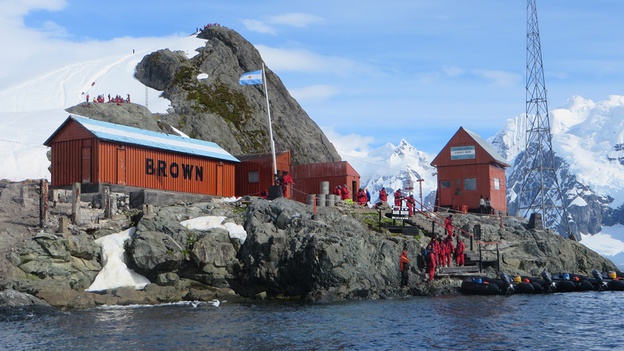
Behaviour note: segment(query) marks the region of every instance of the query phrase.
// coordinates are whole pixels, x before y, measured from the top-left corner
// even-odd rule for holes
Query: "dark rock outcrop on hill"
[[[263,62],[259,53],[254,46],[233,30],[223,27],[205,28],[197,37],[207,40],[205,46],[197,48],[198,54],[190,59],[183,53],[163,49],[146,56],[137,66],[135,76],[147,86],[163,91],[163,96],[173,103],[168,115],[158,116],[162,121],[172,125],[191,137],[215,142],[232,154],[253,154],[270,152],[266,99],[262,85],[250,86],[240,86],[238,80],[244,72],[261,69]],[[277,150],[290,150],[293,164],[341,161],[340,156],[321,130],[288,92],[278,76],[266,68],[275,144]],[[199,74],[207,74],[207,78],[198,79]]]

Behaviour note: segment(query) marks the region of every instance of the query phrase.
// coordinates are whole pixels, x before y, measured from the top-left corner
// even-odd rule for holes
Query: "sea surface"
[[[402,299],[372,300],[322,304],[308,304],[288,302],[262,302],[250,304],[231,304],[224,300],[220,306],[183,304],[153,306],[109,307],[67,312],[44,310],[0,310],[0,350],[301,350],[624,350],[624,319],[622,315],[624,292],[586,292],[582,293],[560,293],[540,295],[414,297]]]

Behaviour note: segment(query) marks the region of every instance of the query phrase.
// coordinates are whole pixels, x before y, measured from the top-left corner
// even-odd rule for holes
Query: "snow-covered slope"
[[[165,113],[171,102],[160,97],[160,92],[145,86],[134,78],[134,69],[138,62],[147,54],[159,49],[166,48],[183,51],[190,57],[196,54],[195,49],[204,45],[205,41],[192,36],[186,37],[168,37],[158,40],[150,39],[145,49],[128,52],[127,48],[111,45],[107,57],[90,59],[84,62],[70,64],[19,84],[0,90],[0,119],[2,123],[0,130],[0,179],[19,180],[27,179],[50,178],[49,165],[46,155],[47,149],[42,144],[61,124],[69,114],[63,110],[86,100],[87,93],[92,98],[100,94],[126,97],[129,93],[133,101],[147,106],[153,113]]]
[[[553,148],[557,156],[562,158],[568,164],[570,173],[575,176],[577,181],[584,185],[589,186],[597,195],[614,197],[613,206],[619,206],[624,204],[624,96],[610,96],[608,100],[596,102],[576,96],[569,99],[565,105],[551,111],[551,128]],[[505,127],[495,136],[487,140],[504,156],[512,164],[517,155],[524,149],[526,128],[526,119],[523,115],[508,119]],[[507,173],[514,172],[512,167]]]

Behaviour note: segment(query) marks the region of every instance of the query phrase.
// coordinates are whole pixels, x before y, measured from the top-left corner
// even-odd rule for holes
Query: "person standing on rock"
[[[400,256],[399,269],[401,272],[401,288],[407,287],[408,286],[409,276],[409,260],[407,256],[407,251],[404,250]]]
[[[465,245],[463,241],[463,239],[462,241],[459,235],[457,237],[457,241],[455,251],[455,256],[457,266],[464,266],[465,261],[464,259]]]
[[[388,194],[386,190],[383,186],[379,193],[379,201],[387,204]]]
[[[427,254],[425,258],[427,265],[429,276],[429,281],[433,281],[435,273],[436,267],[436,254],[435,250],[430,243],[427,248]]]
[[[283,174],[281,183],[282,185],[282,190],[284,197],[289,199],[290,198],[291,190],[290,192],[291,185],[294,185],[294,181],[293,179],[287,171],[284,171]]]
[[[452,215],[448,215],[445,220],[444,222],[444,226],[447,236],[448,236],[452,238],[453,234]]]
[[[402,194],[401,189],[397,189],[394,193],[394,202],[395,206],[401,206],[401,201],[403,198]]]

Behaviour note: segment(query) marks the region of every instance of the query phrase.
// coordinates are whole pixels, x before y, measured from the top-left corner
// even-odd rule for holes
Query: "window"
[[[494,178],[494,187],[496,190],[500,190],[500,180],[498,178]]]
[[[451,181],[449,180],[442,180],[444,181],[440,181],[440,188],[451,188]]]
[[[477,190],[477,183],[476,178],[465,178],[464,181],[464,190],[467,191],[473,190]]]
[[[248,174],[248,182],[251,183],[258,183],[259,181],[259,172],[257,171],[249,171]]]

